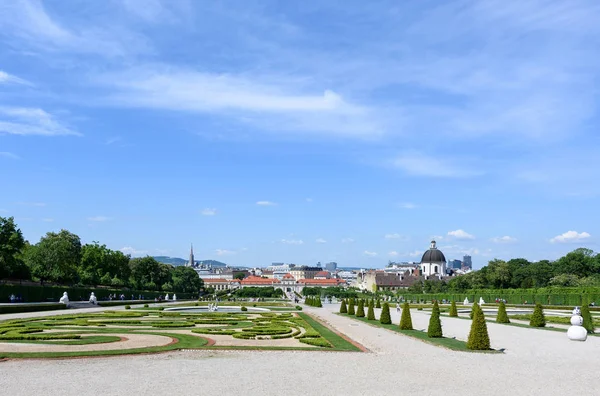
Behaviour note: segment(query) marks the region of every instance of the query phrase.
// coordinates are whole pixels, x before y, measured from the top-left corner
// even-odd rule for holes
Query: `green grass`
[[[345,351],[361,351],[359,348],[319,322],[309,315],[304,313],[299,313],[299,316],[303,319],[320,334],[324,338],[331,343],[336,350]]]

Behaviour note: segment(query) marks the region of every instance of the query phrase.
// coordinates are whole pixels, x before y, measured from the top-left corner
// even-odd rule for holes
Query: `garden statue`
[[[464,305],[468,305],[469,303],[468,297],[466,297],[463,303]]]
[[[572,326],[570,326],[568,330],[567,335],[570,340],[577,341],[586,341],[587,337],[587,330],[583,326],[583,319],[581,315],[581,311],[579,307],[576,306],[572,313],[572,316],[570,321]]]
[[[95,292],[91,292],[91,294],[89,300],[90,303],[96,305],[97,303],[97,298],[94,293]]]
[[[169,294],[167,293],[165,297],[165,301],[169,301]]]
[[[65,291],[59,301],[59,302],[64,304],[68,306],[69,304],[69,300],[67,292]]]
[[[479,305],[481,305],[485,304],[485,302],[481,296],[479,300]]]
[[[177,300],[176,294],[173,294],[172,300],[175,301]]]

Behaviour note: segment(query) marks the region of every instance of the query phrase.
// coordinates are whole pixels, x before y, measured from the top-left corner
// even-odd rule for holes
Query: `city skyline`
[[[241,2],[231,9],[217,2],[166,1],[78,2],[24,0],[0,4],[0,181],[10,192],[0,195],[0,217],[14,216],[25,237],[34,244],[47,232],[66,228],[88,242],[96,241],[131,255],[188,257],[190,239],[197,257],[256,267],[278,260],[304,264],[334,261],[349,267],[384,267],[388,261],[417,261],[434,238],[449,261],[470,253],[475,269],[495,258],[555,259],[580,246],[598,251],[599,226],[593,217],[600,200],[597,171],[600,167],[598,88],[600,59],[597,52],[600,11],[594,1],[577,0],[565,5],[538,0],[507,6],[495,1],[399,4],[390,0],[367,5],[361,1],[329,2],[299,8],[264,0]]]

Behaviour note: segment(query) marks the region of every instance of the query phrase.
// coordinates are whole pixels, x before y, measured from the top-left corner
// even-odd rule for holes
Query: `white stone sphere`
[[[571,325],[576,326],[582,326],[583,322],[583,318],[581,316],[575,315],[573,316],[572,316],[570,321]]]
[[[585,328],[581,326],[570,326],[568,330],[567,335],[570,340],[577,341],[586,341],[587,337],[587,332]]]

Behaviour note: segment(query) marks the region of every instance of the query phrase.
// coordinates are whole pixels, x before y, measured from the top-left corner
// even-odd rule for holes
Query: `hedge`
[[[51,303],[47,304],[26,304],[4,305],[0,306],[0,314],[18,313],[43,311],[56,310],[66,309],[67,308],[65,304],[57,303]]]

